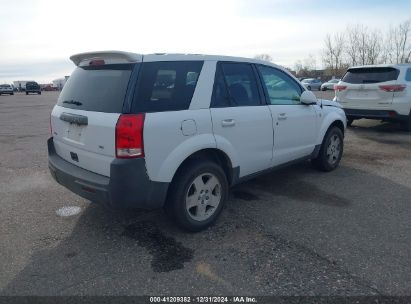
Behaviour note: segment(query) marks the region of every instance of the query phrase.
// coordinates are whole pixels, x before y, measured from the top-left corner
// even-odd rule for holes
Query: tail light
[[[116,158],[131,158],[144,157],[143,136],[144,118],[145,118],[144,114],[125,114],[120,116],[117,122],[116,127]]]
[[[380,85],[379,88],[384,91],[387,92],[401,92],[405,90],[406,86],[405,84],[400,84],[398,85]]]
[[[334,90],[337,91],[342,91],[346,89],[347,87],[348,86],[340,85],[334,85]]]

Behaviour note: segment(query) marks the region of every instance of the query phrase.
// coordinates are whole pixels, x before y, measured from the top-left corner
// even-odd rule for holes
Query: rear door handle
[[[286,113],[280,113],[278,116],[278,120],[286,120],[287,118],[287,117]]]
[[[222,127],[230,127],[235,126],[235,120],[233,119],[225,119],[224,121],[223,119],[221,123]]]

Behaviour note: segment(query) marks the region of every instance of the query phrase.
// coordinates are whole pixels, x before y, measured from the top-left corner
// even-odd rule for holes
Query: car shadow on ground
[[[222,216],[215,226],[197,234],[182,232],[160,211],[142,211],[112,212],[91,203],[75,220],[75,225],[69,236],[59,239],[45,237],[39,242],[43,245],[34,252],[24,269],[2,290],[2,294],[68,295],[93,294],[117,295],[144,294],[188,294],[204,292],[259,295],[277,294],[282,295],[317,295],[378,294],[377,290],[365,279],[348,271],[346,266],[303,242],[289,239],[277,231],[277,226],[282,218],[282,208],[295,208],[296,218],[301,210],[317,212],[318,219],[329,223],[331,231],[338,232],[334,238],[352,239],[352,225],[361,227],[374,220],[372,216],[353,217],[351,208],[363,204],[352,197],[346,197],[337,183],[349,176],[356,182],[366,179],[378,187],[387,185],[398,189],[393,200],[411,196],[411,190],[380,177],[344,166],[326,177],[322,174],[311,170],[309,164],[302,164],[270,174],[237,186],[233,191]],[[386,215],[385,196],[378,195],[373,187],[363,189],[363,194],[374,199],[379,211]],[[385,240],[370,240],[366,234],[354,237],[365,238],[364,259],[371,260],[366,255],[379,248],[378,243]],[[302,223],[290,223],[289,229],[309,229]],[[350,217],[350,229],[341,225],[340,220]],[[324,181],[334,179],[334,183],[325,187],[317,185]],[[322,209],[327,217],[336,216],[333,220],[321,218]],[[385,251],[373,253],[378,260]],[[348,265],[354,269],[364,265]],[[56,216],[55,226],[61,220]],[[334,211],[346,209],[343,213]],[[363,206],[360,211],[368,208]]]

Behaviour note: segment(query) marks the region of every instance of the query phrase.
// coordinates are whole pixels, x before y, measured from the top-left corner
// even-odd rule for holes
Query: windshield
[[[131,72],[134,65],[128,64],[115,64],[109,65],[80,67],[76,68],[66,83],[58,99],[58,105],[68,108],[90,111],[112,113],[121,113]]]

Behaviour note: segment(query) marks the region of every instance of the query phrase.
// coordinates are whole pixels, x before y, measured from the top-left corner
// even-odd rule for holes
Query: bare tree
[[[264,54],[259,54],[254,56],[255,59],[271,62],[273,60],[271,56],[268,54],[262,53]]]
[[[359,33],[361,26],[362,25],[357,25],[353,26],[348,26],[346,30],[347,36],[345,51],[349,60],[350,65],[354,66],[358,64],[359,58],[359,50],[358,46],[359,42]]]
[[[393,27],[391,25],[389,32],[388,31],[390,46],[391,46],[390,57],[391,61],[397,63],[406,63],[411,61],[411,44],[410,40],[411,30],[411,18],[398,25]]]
[[[342,67],[345,66],[344,59],[344,42],[345,44],[344,34],[340,33],[335,33],[333,37],[328,33],[325,39],[325,47],[323,51],[323,60],[326,67],[333,75],[339,74]]]
[[[383,48],[381,41],[382,33],[378,30],[374,30],[369,34],[368,41],[368,63],[371,64],[375,64],[379,63],[382,54]]]

